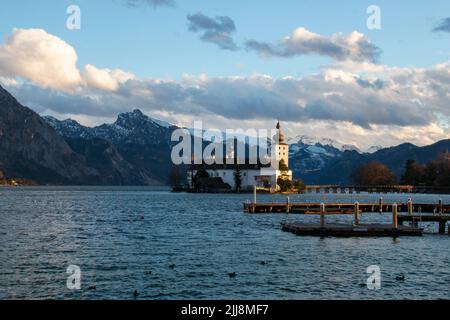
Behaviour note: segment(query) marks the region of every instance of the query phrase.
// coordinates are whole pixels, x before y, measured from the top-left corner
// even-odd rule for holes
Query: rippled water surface
[[[0,189],[0,299],[132,299],[134,290],[138,290],[140,299],[341,299],[450,298],[450,236],[434,234],[438,226],[427,224],[425,236],[417,238],[355,238],[344,239],[330,238],[300,237],[280,231],[280,223],[286,220],[317,221],[318,217],[286,215],[243,215],[242,203],[252,195],[212,195],[178,194],[147,188],[110,188],[41,187],[29,188]],[[306,196],[291,196],[291,201],[376,201],[378,195],[310,195]],[[367,277],[366,268],[371,265],[379,265],[382,273],[382,288],[376,291],[368,290],[365,285]],[[77,292],[66,288],[66,270],[69,265],[80,265],[82,289]],[[440,197],[450,203],[450,197],[414,195],[413,200],[417,202],[437,202]],[[362,216],[364,221],[391,221],[390,215],[371,214]],[[258,201],[285,201],[283,196],[258,195]],[[406,201],[408,196],[384,195],[386,201]],[[350,221],[350,216],[328,217],[329,221]],[[394,280],[399,275],[406,275],[406,280],[401,282]],[[236,277],[230,279],[229,272],[236,272]],[[94,284],[97,290],[88,290]]]

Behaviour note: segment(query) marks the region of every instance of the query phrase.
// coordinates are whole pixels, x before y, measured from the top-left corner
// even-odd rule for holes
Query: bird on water
[[[405,276],[403,275],[399,276],[396,276],[395,280],[396,279],[398,281],[404,281],[405,280]]]

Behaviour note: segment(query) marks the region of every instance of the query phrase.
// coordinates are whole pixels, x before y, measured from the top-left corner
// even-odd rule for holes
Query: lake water
[[[152,188],[39,187],[0,189],[0,299],[132,299],[134,290],[139,290],[139,299],[387,299],[450,298],[450,236],[434,234],[438,226],[427,224],[425,236],[416,238],[333,238],[300,237],[280,231],[280,223],[287,220],[317,221],[320,217],[293,215],[246,215],[242,213],[243,202],[252,195],[226,195],[176,194]],[[378,195],[291,195],[291,201],[377,201]],[[69,265],[78,265],[81,270],[81,290],[69,290],[66,285],[67,275],[66,270]],[[381,290],[369,290],[365,285],[368,276],[366,267],[377,264],[381,270]],[[414,202],[450,202],[450,196],[413,195]],[[390,214],[363,215],[362,221],[391,221]],[[258,195],[258,201],[286,201],[284,196]],[[383,195],[385,201],[407,201],[408,195]],[[351,221],[351,216],[328,217],[329,221]],[[395,281],[397,275],[405,275],[405,281]],[[236,277],[230,279],[229,272],[236,272]],[[88,290],[94,284],[97,290]]]

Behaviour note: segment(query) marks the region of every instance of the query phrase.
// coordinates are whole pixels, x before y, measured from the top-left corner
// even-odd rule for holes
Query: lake
[[[246,215],[242,213],[243,202],[252,198],[250,194],[230,195],[170,193],[162,188],[76,187],[21,187],[19,188],[0,188],[0,299],[133,299],[134,289],[139,292],[139,299],[450,299],[450,236],[436,234],[437,225],[425,225],[426,233],[423,237],[381,238],[332,238],[300,237],[281,231],[280,223],[286,221],[318,221],[318,216],[284,215]],[[291,201],[345,201],[376,202],[380,195],[330,195],[292,195]],[[375,264],[381,269],[381,290],[369,290],[365,284],[368,277],[366,268]],[[66,271],[69,265],[79,266],[81,273],[81,290],[69,290],[66,285],[68,275]],[[450,204],[450,196],[426,195],[412,195],[412,201],[437,203],[440,198]],[[366,214],[361,217],[364,222],[391,222],[391,214]],[[285,197],[278,195],[258,195],[258,202],[285,201]],[[383,195],[385,201],[406,201],[411,195]],[[328,221],[351,222],[351,216],[326,217]],[[405,281],[396,281],[398,275],[405,275]],[[229,277],[230,272],[236,272],[236,277]]]

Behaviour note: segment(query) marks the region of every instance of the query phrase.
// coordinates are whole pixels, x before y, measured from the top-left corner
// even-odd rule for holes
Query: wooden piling
[[[359,210],[360,212],[359,206],[359,202],[355,202],[354,209],[354,219],[355,225],[358,225],[359,223]]]
[[[382,207],[383,203],[383,199],[381,196],[379,199],[379,213],[381,214],[383,211]]]
[[[408,215],[412,216],[413,212],[413,206],[412,199],[409,199],[408,202]]]
[[[445,234],[446,226],[446,221],[440,221],[439,224],[439,234]]]
[[[397,204],[393,204],[392,207],[392,227],[394,230],[398,229],[398,208]]]
[[[287,199],[286,209],[286,213],[289,213],[290,211],[290,199],[288,195],[287,197],[286,201]]]
[[[326,204],[322,203],[320,205],[320,226],[321,228],[325,228],[325,205]]]
[[[443,203],[442,199],[439,199],[439,208],[438,206],[439,214],[442,215],[443,213]]]

